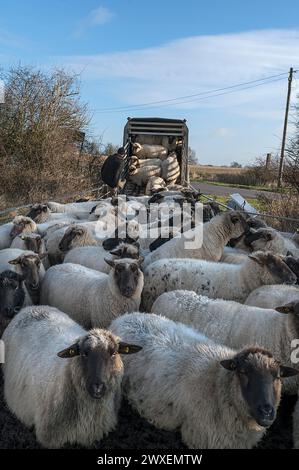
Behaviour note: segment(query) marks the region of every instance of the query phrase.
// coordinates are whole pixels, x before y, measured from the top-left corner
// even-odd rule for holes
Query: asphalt
[[[230,186],[220,186],[207,183],[195,182],[191,183],[193,187],[199,190],[204,194],[209,195],[224,196],[228,196],[235,193],[239,193],[242,197],[247,198],[257,198],[257,196],[261,194],[271,198],[275,199],[279,197],[278,193],[271,192],[246,189]]]

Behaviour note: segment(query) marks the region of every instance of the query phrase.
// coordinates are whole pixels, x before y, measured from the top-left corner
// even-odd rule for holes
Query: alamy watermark
[[[119,197],[117,208],[117,216],[113,217],[105,211],[108,210],[100,204],[95,211],[95,217],[99,217],[95,227],[95,231],[97,238],[102,239],[109,237],[114,237],[116,233],[118,238],[122,239],[129,237],[136,240],[141,239],[149,239],[154,240],[158,238],[167,239],[174,237],[184,239],[184,248],[188,250],[197,249],[201,248],[203,241],[203,204],[198,202],[192,204],[185,202],[181,204],[176,202],[159,203],[152,203],[147,206],[136,201],[132,201],[128,204]]]
[[[4,87],[4,81],[2,80],[0,80],[0,104],[2,103],[3,105],[5,96]]]

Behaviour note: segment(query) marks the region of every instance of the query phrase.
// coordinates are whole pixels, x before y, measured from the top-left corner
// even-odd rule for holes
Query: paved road
[[[280,196],[276,193],[265,191],[259,191],[255,190],[247,189],[236,188],[232,186],[231,187],[225,186],[220,186],[207,183],[195,182],[190,184],[196,188],[200,190],[203,194],[209,195],[224,196],[228,196],[234,193],[239,193],[242,197],[247,198],[256,198],[258,194],[263,194],[274,199]]]

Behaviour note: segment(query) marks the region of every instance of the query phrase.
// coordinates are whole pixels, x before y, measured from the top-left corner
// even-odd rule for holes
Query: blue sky
[[[237,1],[154,0],[148,1],[126,0],[97,1],[89,0],[44,0],[12,0],[0,3],[0,60],[3,67],[19,62],[45,68],[64,66],[81,74],[83,100],[87,101],[93,113],[91,128],[95,135],[103,135],[103,140],[121,144],[123,127],[128,116],[153,116],[187,118],[190,131],[190,144],[196,151],[201,163],[228,164],[235,159],[245,164],[258,156],[279,149],[282,130],[287,82],[286,75],[271,83],[237,92],[168,106],[151,107],[147,109],[129,109],[118,112],[102,112],[103,108],[122,107],[190,95],[287,72],[290,66],[299,67],[299,2],[291,0],[284,6],[281,1],[271,0],[245,2]],[[297,78],[294,82],[292,101],[299,90]]]

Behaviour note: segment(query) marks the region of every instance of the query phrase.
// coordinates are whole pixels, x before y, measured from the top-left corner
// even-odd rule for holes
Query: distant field
[[[217,175],[226,174],[236,175],[239,174],[246,173],[247,169],[248,168],[237,168],[225,167],[217,166],[197,165],[190,165],[190,179],[195,179],[193,178],[201,177],[203,178]]]

